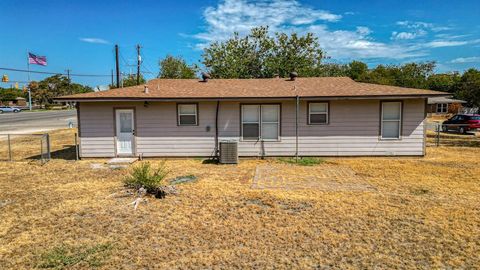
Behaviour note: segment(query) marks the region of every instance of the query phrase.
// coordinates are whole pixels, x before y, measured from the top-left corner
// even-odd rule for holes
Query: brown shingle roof
[[[144,93],[144,85],[114,89],[103,91],[58,97],[57,100],[127,100],[131,99],[138,100],[163,99],[206,99],[229,98],[283,98],[299,96],[304,97],[383,97],[388,96],[401,97],[418,96],[427,97],[448,95],[445,93],[436,91],[381,85],[356,82],[347,77],[314,77],[310,78],[298,78],[294,81],[286,79],[212,79],[207,82],[202,82],[195,79],[154,79],[147,83],[149,89],[148,93]]]

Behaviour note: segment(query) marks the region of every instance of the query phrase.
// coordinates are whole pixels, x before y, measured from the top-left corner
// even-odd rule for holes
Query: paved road
[[[39,132],[62,128],[67,128],[69,122],[73,122],[76,127],[76,110],[63,110],[61,111],[53,111],[31,112],[9,113],[0,114],[0,133],[9,133],[14,134]]]

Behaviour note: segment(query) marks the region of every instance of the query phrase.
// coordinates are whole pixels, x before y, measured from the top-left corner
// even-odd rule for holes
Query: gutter
[[[52,100],[65,102],[69,101],[78,102],[103,102],[126,101],[124,102],[133,101],[161,101],[170,102],[190,100],[213,101],[224,100],[224,101],[247,100],[257,100],[261,99],[263,100],[267,99],[272,100],[291,100],[292,97],[295,98],[295,96],[291,96],[287,97],[284,96],[280,97],[224,97],[226,98],[218,97],[214,98],[210,97],[209,98],[199,97],[173,98],[154,98],[132,97],[120,98],[104,97],[82,98],[68,97],[62,98],[64,97],[55,98]],[[414,99],[434,97],[442,97],[452,95],[450,94],[419,94],[417,95],[376,95],[354,96],[302,96],[302,99],[307,100],[353,100],[376,99]]]

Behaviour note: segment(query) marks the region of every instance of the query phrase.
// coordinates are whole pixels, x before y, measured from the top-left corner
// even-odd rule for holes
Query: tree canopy
[[[198,71],[198,67],[195,65],[188,65],[185,60],[181,57],[175,57],[171,55],[167,55],[165,58],[160,60],[159,63],[160,71],[157,78],[180,79],[192,79],[196,77],[196,72]]]
[[[137,84],[137,78],[136,74],[131,74],[122,78],[122,83],[123,87],[136,86]],[[140,85],[145,84],[146,81],[142,74],[140,76],[139,81]]]
[[[270,78],[275,76],[286,77],[293,71],[297,72],[301,76],[315,76],[318,72],[323,57],[323,53],[316,37],[311,33],[301,36],[296,33],[289,34],[276,32],[272,37],[267,27],[258,27],[252,29],[248,35],[241,37],[238,33],[234,33],[233,37],[223,42],[214,42],[204,49],[202,63],[206,67],[213,78]]]
[[[4,102],[7,101],[12,101],[19,97],[25,98],[26,97],[24,92],[22,90],[13,88],[1,88],[0,86],[0,101]]]
[[[93,89],[91,87],[71,82],[71,80],[64,76],[60,75],[55,75],[45,79],[41,81],[32,81],[29,85],[31,90],[32,100],[40,104],[50,104],[53,102],[53,98],[64,95],[83,93],[89,92],[93,92]]]

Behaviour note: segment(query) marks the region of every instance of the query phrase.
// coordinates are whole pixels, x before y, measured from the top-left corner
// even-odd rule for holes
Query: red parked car
[[[458,131],[460,133],[465,133],[469,131],[473,131],[480,130],[480,115],[476,114],[458,114],[447,120],[442,123],[442,130],[445,132],[452,130]]]

